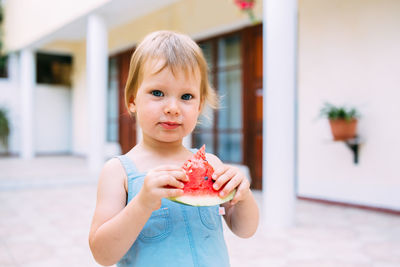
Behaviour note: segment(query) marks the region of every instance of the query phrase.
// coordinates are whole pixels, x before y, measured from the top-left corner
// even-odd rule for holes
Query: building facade
[[[279,169],[292,168],[293,194],[304,197],[400,211],[400,171],[397,166],[397,151],[400,147],[397,137],[400,133],[400,127],[394,118],[400,113],[397,101],[399,97],[400,41],[397,31],[400,25],[400,3],[395,0],[343,0],[321,1],[315,0],[281,1],[281,6],[296,17],[295,50],[292,59],[296,64],[294,98],[290,107],[272,96],[266,100],[265,85],[276,77],[267,77],[267,71],[280,68],[279,60],[266,71],[265,57],[272,58],[266,51],[265,4],[279,1],[257,1],[254,10],[258,23],[252,24],[247,15],[239,10],[233,1],[187,0],[152,1],[102,0],[81,0],[78,6],[71,1],[42,1],[38,4],[27,0],[5,1],[5,46],[9,54],[9,76],[0,80],[0,104],[8,109],[12,127],[9,150],[13,154],[28,159],[41,154],[69,154],[86,156],[90,165],[96,170],[107,157],[126,151],[140,139],[140,131],[124,109],[122,92],[127,75],[130,57],[136,44],[149,32],[162,29],[176,30],[190,35],[202,48],[210,68],[210,81],[221,95],[221,108],[214,112],[207,110],[187,143],[197,147],[205,143],[209,151],[215,153],[226,162],[249,166],[253,188],[265,189],[265,148],[265,134],[286,122],[287,113],[295,118],[293,126],[293,140],[276,137],[269,141],[278,146],[267,155],[280,157],[283,147],[290,141],[289,149],[294,151],[294,158],[284,156],[279,165]],[[341,142],[333,142],[327,121],[318,118],[319,109],[326,102],[357,106],[362,116],[358,129],[362,142],[359,152],[359,163],[354,165],[352,152]],[[266,104],[278,106],[266,115]],[[285,93],[282,98],[291,97]]]

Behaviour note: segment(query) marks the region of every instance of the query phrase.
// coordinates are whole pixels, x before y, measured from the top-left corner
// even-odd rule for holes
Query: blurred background
[[[225,162],[238,165],[247,172],[262,212],[260,231],[250,240],[240,240],[226,231],[232,266],[400,266],[400,173],[398,156],[400,127],[395,118],[400,114],[400,33],[400,1],[396,0],[168,0],[98,0],[58,1],[2,0],[1,5],[0,113],[0,266],[97,266],[91,256],[87,242],[91,216],[95,205],[97,175],[104,161],[113,156],[129,151],[141,138],[140,129],[124,108],[123,92],[129,68],[130,57],[136,46],[145,35],[156,30],[174,30],[188,34],[200,45],[208,62],[210,82],[221,97],[221,108],[215,111],[206,109],[194,133],[184,140],[187,146],[196,147],[206,144],[208,152],[216,154]],[[352,133],[337,137],[333,135],[332,120],[342,119],[356,123]]]

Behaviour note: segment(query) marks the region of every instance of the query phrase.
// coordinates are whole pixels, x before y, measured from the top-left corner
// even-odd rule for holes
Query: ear
[[[131,113],[135,113],[136,111],[136,105],[134,101],[134,99],[135,98],[131,97],[129,103],[129,107],[128,105],[129,110]]]

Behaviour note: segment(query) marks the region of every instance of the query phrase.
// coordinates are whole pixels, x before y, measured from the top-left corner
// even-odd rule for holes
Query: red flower
[[[242,10],[245,10],[252,9],[254,5],[255,1],[256,0],[235,0],[235,4]]]

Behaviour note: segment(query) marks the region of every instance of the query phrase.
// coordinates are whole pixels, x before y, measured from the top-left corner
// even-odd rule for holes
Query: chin
[[[160,142],[168,143],[172,143],[182,141],[183,137],[174,137],[168,136],[170,137],[161,137],[156,139]]]

